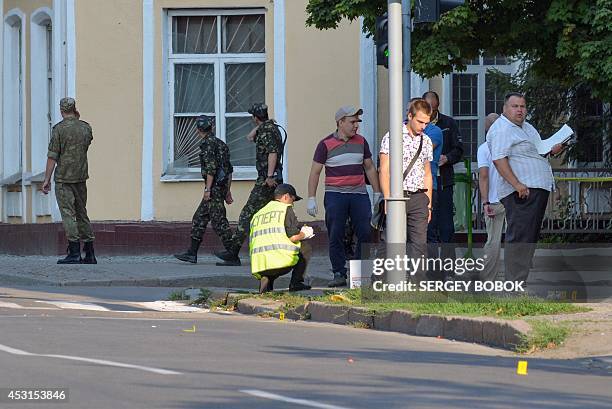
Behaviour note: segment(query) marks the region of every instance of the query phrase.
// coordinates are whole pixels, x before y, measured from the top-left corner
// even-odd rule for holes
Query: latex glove
[[[373,195],[373,206],[378,206],[378,205],[383,197],[383,196],[382,192],[374,192]]]
[[[303,233],[304,233],[305,237],[304,239],[309,239],[313,237],[314,237],[314,231],[312,227],[305,225],[301,228],[300,232]]]
[[[308,199],[307,212],[310,216],[314,217],[316,216],[318,211],[316,201],[316,197],[309,197]]]

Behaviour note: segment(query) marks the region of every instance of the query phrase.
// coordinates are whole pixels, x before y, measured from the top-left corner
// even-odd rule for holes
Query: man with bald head
[[[497,192],[497,186],[499,175],[493,163],[487,142],[483,142],[478,149],[477,154],[479,177],[479,187],[486,227],[487,235],[487,241],[484,247],[484,252],[486,259],[484,268],[479,275],[480,280],[486,281],[490,281],[494,280],[498,272],[502,270],[499,262],[501,245],[501,239],[505,217],[505,210],[503,204],[500,203]],[[495,113],[490,113],[485,119],[485,135],[488,133],[489,129],[500,116]]]
[[[538,239],[550,192],[554,190],[554,182],[552,170],[548,160],[539,154],[537,146],[542,139],[536,129],[526,121],[527,111],[525,98],[521,93],[511,92],[505,96],[502,116],[491,127],[486,137],[492,160],[500,176],[496,185],[497,195],[505,209],[507,222],[505,256],[505,272],[506,280],[517,281],[527,281],[529,269]],[[561,145],[555,145],[550,153],[554,155],[564,150]]]

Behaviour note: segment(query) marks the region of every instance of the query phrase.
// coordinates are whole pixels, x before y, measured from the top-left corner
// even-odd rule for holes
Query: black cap
[[[295,188],[292,185],[283,183],[284,184],[279,184],[275,189],[274,193],[275,197],[278,197],[288,193],[289,194],[294,197],[294,201],[298,201],[302,199],[301,197],[297,195]]]
[[[215,117],[213,117],[205,115],[202,115],[198,117],[196,121],[196,125],[197,129],[203,132],[206,132],[211,130],[215,123]]]

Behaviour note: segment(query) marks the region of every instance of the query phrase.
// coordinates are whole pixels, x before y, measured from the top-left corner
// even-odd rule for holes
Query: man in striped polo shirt
[[[365,177],[366,175],[374,191],[374,203],[378,203],[381,196],[377,173],[369,146],[365,138],[357,133],[363,110],[348,106],[343,106],[335,113],[336,130],[319,142],[315,151],[308,183],[308,214],[314,217],[317,213],[316,193],[321,171],[325,166],[325,188],[324,205],[326,213],[325,220],[329,238],[329,253],[334,279],[327,284],[331,287],[345,286],[347,275],[345,250],[343,241],[346,221],[349,215],[357,237],[356,259],[360,259],[361,251],[361,244],[370,241],[371,231],[370,225],[371,213],[371,205],[366,187]]]

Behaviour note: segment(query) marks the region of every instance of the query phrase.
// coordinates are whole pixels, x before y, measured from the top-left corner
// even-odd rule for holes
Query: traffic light
[[[377,65],[382,65],[386,68],[388,68],[389,51],[388,40],[388,16],[386,12],[384,15],[376,18],[375,42],[376,48]]]
[[[414,23],[426,23],[437,22],[442,14],[464,4],[464,0],[415,0],[414,19]]]

